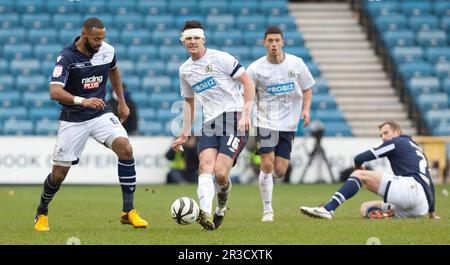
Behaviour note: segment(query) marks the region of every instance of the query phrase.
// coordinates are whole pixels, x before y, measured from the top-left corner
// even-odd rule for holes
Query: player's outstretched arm
[[[81,105],[84,107],[92,109],[103,109],[106,107],[106,103],[101,99],[97,98],[91,98],[87,99],[82,97],[76,96],[75,96],[64,90],[62,85],[56,84],[51,84],[50,87],[50,96],[52,100],[55,100],[63,104],[68,105]]]

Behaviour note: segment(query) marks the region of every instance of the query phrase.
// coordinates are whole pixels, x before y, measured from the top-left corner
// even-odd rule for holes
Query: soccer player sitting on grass
[[[308,207],[302,206],[300,209],[303,214],[313,217],[329,219],[333,218],[334,212],[342,203],[351,198],[363,187],[381,196],[384,201],[371,201],[363,203],[361,207],[361,216],[373,219],[379,219],[388,217],[405,218],[415,218],[427,216],[431,219],[441,219],[435,213],[435,197],[434,186],[429,171],[427,159],[418,144],[412,140],[410,136],[402,135],[400,126],[396,123],[388,121],[383,123],[379,126],[380,136],[383,142],[380,146],[368,150],[357,155],[354,159],[356,169],[340,189],[333,195],[328,203],[319,207]],[[387,158],[395,175],[369,170],[364,170],[362,164],[369,161],[382,157]]]

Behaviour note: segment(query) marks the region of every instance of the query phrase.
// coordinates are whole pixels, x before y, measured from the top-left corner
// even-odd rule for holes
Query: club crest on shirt
[[[288,72],[288,76],[292,78],[294,78],[296,75],[294,70],[289,70]]]
[[[205,72],[212,72],[213,70],[213,66],[210,64],[208,64],[205,68]]]

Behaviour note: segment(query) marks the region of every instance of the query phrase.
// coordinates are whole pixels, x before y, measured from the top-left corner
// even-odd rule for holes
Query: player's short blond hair
[[[384,122],[377,127],[380,129],[384,126],[387,125],[391,126],[389,127],[395,131],[397,131],[397,129],[400,133],[401,135],[402,131],[400,125],[398,123],[391,121],[386,121]]]

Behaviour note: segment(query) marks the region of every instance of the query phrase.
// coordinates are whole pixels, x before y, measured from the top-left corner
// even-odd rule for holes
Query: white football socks
[[[201,174],[198,178],[198,186],[197,191],[199,202],[200,208],[204,211],[211,215],[212,209],[212,203],[215,193],[215,189],[214,185],[213,176],[212,174]]]
[[[272,203],[273,182],[273,173],[269,173],[269,174],[265,173],[262,171],[260,171],[259,178],[259,184],[261,197],[263,204],[263,212],[273,212]]]

